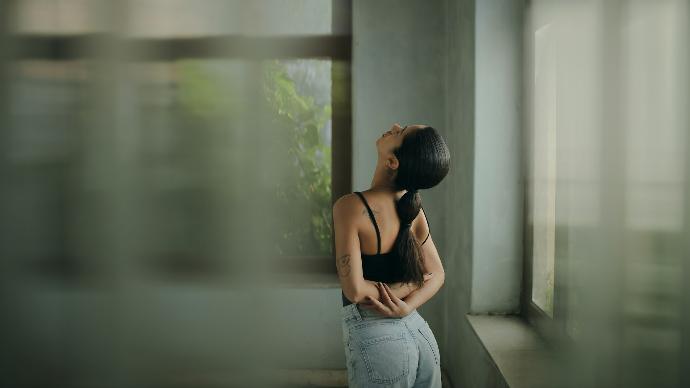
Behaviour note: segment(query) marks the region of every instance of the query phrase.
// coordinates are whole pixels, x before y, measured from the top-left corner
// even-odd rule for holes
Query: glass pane
[[[258,257],[331,255],[331,60],[301,59],[282,61],[216,60],[184,60],[172,62],[123,64],[116,70],[79,62],[24,61],[13,64],[7,159],[12,185],[6,186],[7,208],[17,215],[11,238],[17,242],[13,257],[43,263],[78,258],[82,264],[98,256],[126,256],[131,265],[182,276],[233,273],[230,269]],[[119,232],[108,229],[111,222]]]
[[[248,246],[253,245],[244,238],[247,226],[243,220],[254,219],[260,224],[257,243],[268,256],[330,255],[331,246],[331,60],[298,59],[255,62],[246,60],[190,60],[167,63],[132,65],[133,73],[137,75],[136,89],[125,105],[137,100],[135,118],[141,134],[142,180],[147,188],[148,208],[152,209],[148,230],[159,238],[148,240],[150,254],[177,257],[200,255],[222,261],[225,255],[244,257],[258,254],[256,248],[250,253],[226,241]],[[248,201],[259,201],[258,212],[248,212]]]
[[[331,213],[331,62],[323,60],[268,61],[264,68],[264,87],[269,105],[272,109],[272,131],[289,134],[284,144],[288,154],[285,164],[290,166],[276,186],[276,199],[285,213],[277,220],[279,236],[276,249],[280,255],[331,255]]]
[[[532,211],[533,229],[533,257],[532,300],[549,315],[553,317],[554,273],[556,202],[556,91],[556,49],[550,25],[546,25],[535,32],[534,49],[534,92],[533,165]]]

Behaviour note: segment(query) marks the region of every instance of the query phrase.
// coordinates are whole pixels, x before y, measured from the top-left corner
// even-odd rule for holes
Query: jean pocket
[[[409,352],[407,346],[407,341],[402,331],[398,333],[393,333],[363,340],[359,344],[363,360],[366,367],[369,380],[371,383],[386,384],[397,382],[408,374],[409,368]]]
[[[433,355],[435,364],[440,366],[440,358],[438,345],[434,335],[427,323],[424,324],[424,325],[418,328],[418,329],[425,341],[428,345]]]

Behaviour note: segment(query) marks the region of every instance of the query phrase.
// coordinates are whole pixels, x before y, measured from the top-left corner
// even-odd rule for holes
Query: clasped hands
[[[360,303],[360,305],[369,309],[374,309],[388,317],[396,317],[398,318],[406,316],[412,312],[413,308],[404,301],[393,294],[388,284],[380,282],[376,282],[382,301],[366,295],[366,303]],[[428,281],[434,274],[430,273],[424,275],[424,282]]]

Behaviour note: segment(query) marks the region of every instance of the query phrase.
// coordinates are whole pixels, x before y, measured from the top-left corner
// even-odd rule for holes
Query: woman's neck
[[[395,172],[389,169],[380,163],[377,163],[373,177],[371,183],[370,191],[398,193],[404,190],[396,190],[394,184]]]

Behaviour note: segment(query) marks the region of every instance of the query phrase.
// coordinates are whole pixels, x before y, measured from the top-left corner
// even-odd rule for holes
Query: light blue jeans
[[[353,304],[342,307],[342,319],[343,343],[346,355],[349,388],[370,387],[426,387],[441,388],[440,354],[437,342],[428,324],[416,310],[402,318],[392,318],[384,316],[377,311]]]

